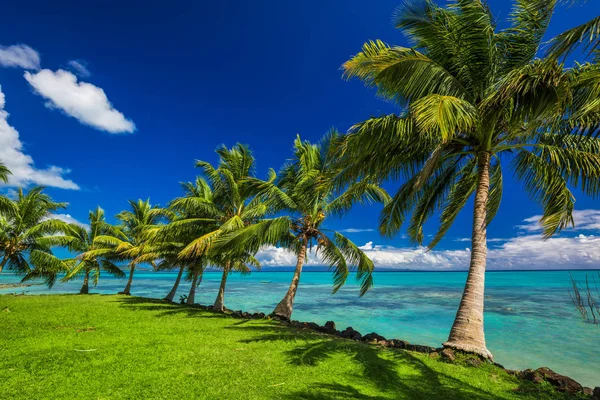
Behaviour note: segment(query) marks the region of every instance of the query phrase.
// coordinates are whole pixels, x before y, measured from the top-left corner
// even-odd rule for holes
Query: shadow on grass
[[[165,300],[130,296],[122,296],[118,301],[123,305],[121,306],[135,310],[156,311],[161,311],[155,315],[158,317],[164,317],[178,315],[183,315],[187,317],[198,318],[225,318],[225,315],[208,311],[198,307],[181,304],[172,303]]]
[[[304,366],[316,366],[335,356],[344,355],[360,367],[361,373],[352,377],[352,384],[324,382],[313,382],[308,389],[285,395],[281,393],[275,398],[285,398],[293,400],[342,399],[374,400],[393,399],[455,399],[459,400],[476,399],[491,400],[501,398],[553,398],[557,394],[542,387],[523,384],[511,392],[499,397],[498,393],[491,393],[471,385],[468,381],[470,374],[457,372],[463,380],[435,370],[410,352],[394,349],[384,349],[361,342],[346,340],[305,328],[296,328],[276,322],[256,324],[250,324],[251,320],[235,320],[223,329],[244,331],[252,337],[240,341],[244,343],[265,342],[284,342],[296,344],[284,353],[291,365]],[[124,297],[119,299],[123,306],[137,310],[159,311],[155,316],[160,317],[178,315],[195,318],[230,318],[225,315],[190,306],[170,303],[163,300],[135,297]],[[364,391],[376,392],[375,396]]]

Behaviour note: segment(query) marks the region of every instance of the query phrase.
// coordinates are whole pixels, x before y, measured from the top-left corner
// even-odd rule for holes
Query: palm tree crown
[[[57,273],[66,269],[65,264],[51,252],[51,248],[55,246],[65,246],[71,239],[63,233],[67,231],[68,225],[64,222],[52,217],[52,212],[65,208],[67,203],[54,202],[48,195],[43,192],[44,187],[36,187],[25,193],[22,188],[18,188],[15,200],[0,196],[0,206],[2,210],[0,217],[0,252],[3,257],[0,263],[0,273],[4,267],[26,275],[25,279],[30,279],[36,277],[44,277],[48,285],[52,285],[55,281]]]

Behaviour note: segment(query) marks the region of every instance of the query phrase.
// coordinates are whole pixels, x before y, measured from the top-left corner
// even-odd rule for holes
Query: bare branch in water
[[[571,285],[569,292],[570,296],[574,305],[585,321],[598,325],[600,324],[600,292],[598,283],[592,275],[592,284],[590,284],[590,279],[586,273],[585,287],[579,287],[579,286],[571,274],[570,273]],[[600,271],[597,276],[600,278]]]

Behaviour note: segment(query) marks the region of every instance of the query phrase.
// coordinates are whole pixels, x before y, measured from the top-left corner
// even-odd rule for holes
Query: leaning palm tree
[[[374,117],[351,128],[345,148],[346,166],[343,176],[348,180],[363,176],[381,179],[402,177],[405,181],[381,215],[380,232],[389,236],[396,234],[411,213],[408,235],[415,243],[423,243],[423,224],[441,208],[441,226],[428,247],[433,247],[442,239],[469,198],[474,195],[471,259],[466,285],[446,346],[492,358],[486,346],[483,324],[484,284],[487,251],[486,238],[487,227],[498,211],[502,195],[503,169],[509,166],[528,194],[543,207],[541,222],[546,238],[573,223],[572,213],[575,199],[568,186],[579,186],[587,195],[596,195],[600,186],[600,141],[587,134],[596,132],[600,122],[598,106],[581,113],[588,94],[598,83],[598,64],[584,64],[568,70],[554,58],[542,59],[535,58],[554,9],[555,0],[518,0],[511,15],[509,28],[498,30],[488,6],[482,0],[457,0],[442,8],[428,0],[407,3],[397,11],[396,26],[405,32],[413,44],[412,48],[390,46],[380,41],[366,43],[361,51],[343,65],[345,78],[360,78],[368,86],[377,88],[379,95],[400,105],[403,109],[399,114]]]
[[[219,164],[216,168],[206,161],[197,161],[196,166],[202,168],[204,178],[198,178],[195,183],[186,185],[186,195],[171,202],[171,208],[185,216],[165,226],[158,235],[162,241],[177,241],[186,240],[185,245],[178,256],[181,261],[196,262],[200,257],[212,256],[211,251],[214,242],[223,235],[258,222],[271,211],[264,195],[248,180],[254,177],[255,160],[250,150],[244,145],[238,144],[230,150],[223,146],[216,151],[220,158]],[[235,260],[248,252],[240,247],[219,250],[226,256],[219,265],[223,270],[220,287],[214,305],[215,309],[223,311],[226,284],[228,275],[242,265]]]
[[[283,168],[280,178],[276,185],[273,180],[265,182],[253,180],[253,184],[270,194],[273,199],[277,199],[276,206],[278,210],[287,211],[293,218],[281,217],[260,223],[229,235],[223,243],[233,246],[256,250],[266,244],[277,244],[282,245],[293,251],[297,258],[294,274],[288,290],[283,298],[274,309],[273,314],[289,320],[292,314],[294,301],[299,284],[301,273],[309,251],[313,249],[319,254],[324,262],[334,269],[334,293],[345,283],[351,267],[356,267],[358,279],[361,285],[360,296],[364,295],[373,283],[372,278],[373,264],[363,251],[350,240],[340,233],[325,229],[324,224],[328,217],[342,215],[350,209],[354,203],[369,203],[376,202],[387,203],[389,197],[383,189],[376,185],[366,181],[353,183],[340,189],[337,179],[340,170],[337,155],[343,138],[333,130],[326,135],[319,144],[312,144],[297,137],[295,141],[295,152],[293,160]]]
[[[0,196],[0,206],[2,210],[0,214],[0,253],[2,257],[0,264],[0,273],[5,267],[24,275],[26,280],[41,277],[45,278],[48,285],[52,285],[55,281],[57,273],[65,271],[66,267],[63,261],[56,257],[51,250],[53,246],[64,246],[69,243],[68,226],[65,222],[52,218],[53,212],[65,208],[67,203],[54,202],[48,195],[43,192],[44,187],[36,187],[25,193],[22,188],[18,188],[15,200]]]
[[[149,238],[152,231],[158,227],[169,214],[165,209],[152,206],[149,200],[144,201],[140,199],[136,201],[129,200],[131,210],[123,211],[116,216],[121,222],[121,227],[116,227],[109,233],[95,237],[94,242],[94,248],[84,253],[83,257],[90,257],[103,256],[107,254],[114,254],[119,260],[128,262],[129,270],[129,275],[127,283],[124,289],[120,294],[130,295],[135,270],[138,265],[145,263],[153,265],[160,256],[160,245],[150,244]]]
[[[116,256],[112,251],[104,252],[104,254],[86,255],[90,250],[94,249],[94,240],[103,235],[108,235],[115,234],[116,229],[105,221],[104,210],[97,206],[97,209],[89,212],[89,229],[77,224],[70,224],[68,230],[68,235],[73,239],[69,241],[68,246],[70,251],[78,253],[77,256],[69,260],[64,261],[70,265],[69,270],[62,279],[63,282],[69,281],[79,276],[83,276],[83,283],[79,294],[88,294],[90,277],[96,287],[102,271],[119,278],[125,277],[123,271],[113,262]]]

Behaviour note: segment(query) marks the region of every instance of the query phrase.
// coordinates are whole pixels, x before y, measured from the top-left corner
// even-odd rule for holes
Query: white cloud
[[[600,210],[588,209],[583,210],[577,210],[573,211],[573,216],[576,230],[583,230],[587,231],[596,230],[600,230]],[[542,217],[542,215],[537,215],[530,217],[523,220],[524,224],[516,226],[518,229],[529,232],[535,232],[543,230],[539,222]]]
[[[28,46],[23,44],[4,47],[6,46],[0,46],[0,66],[7,67],[18,67],[33,70],[38,70],[40,67],[40,56],[35,50]]]
[[[504,242],[508,241],[511,239],[501,238],[487,238],[487,243]],[[464,237],[466,238],[460,238],[454,239],[454,241],[459,242],[471,242],[472,239],[468,237]]]
[[[91,74],[84,62],[79,60],[69,60],[68,64],[75,72],[79,77],[83,78],[87,78],[91,76]]]
[[[39,169],[35,168],[33,158],[23,152],[23,146],[20,140],[18,131],[13,127],[8,124],[7,119],[9,115],[4,109],[5,103],[5,96],[0,87],[0,161],[4,163],[12,173],[9,177],[8,186],[25,186],[29,184],[35,184],[56,187],[66,189],[79,189],[79,186],[72,181],[62,177],[70,170],[55,166],[50,166],[46,169]]]
[[[44,69],[36,73],[25,72],[25,78],[39,95],[48,100],[46,106],[50,108],[58,108],[68,115],[74,117],[82,123],[89,126],[112,133],[131,133],[135,131],[135,124],[112,106],[105,93],[102,89],[89,83],[77,81],[77,77],[70,72],[63,70],[53,71]]]
[[[78,225],[86,229],[89,229],[90,225],[82,222],[81,222],[73,217],[69,214],[51,214],[47,219],[57,219],[63,221],[67,223]]]
[[[346,228],[348,229],[343,229],[338,231],[338,232],[345,233],[354,233],[369,232],[373,232],[374,230],[375,229],[363,228]]]
[[[540,233],[535,233],[540,216],[534,216],[524,220],[530,233],[512,238],[499,238],[487,240],[491,242],[502,242],[488,249],[488,269],[595,269],[600,267],[600,236],[579,234],[574,237],[557,236],[544,241]],[[373,261],[376,267],[381,268],[421,270],[468,270],[470,258],[470,249],[444,250],[435,249],[430,251],[423,247],[399,247],[376,245],[371,241],[360,247]],[[257,258],[266,266],[290,266],[296,263],[295,255],[281,248],[269,247],[258,253]],[[600,233],[600,210],[581,210],[574,213],[578,229]],[[307,265],[323,265],[318,256],[310,251]],[[467,237],[454,240],[460,242],[469,242]]]

